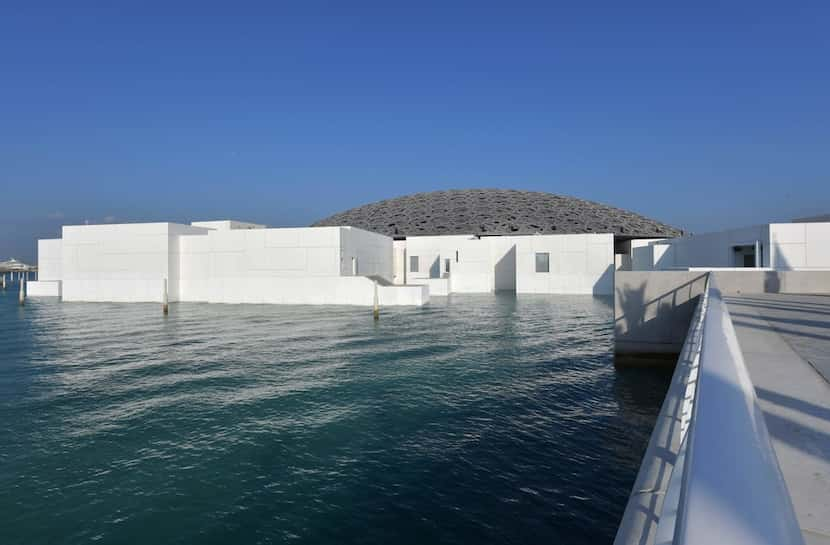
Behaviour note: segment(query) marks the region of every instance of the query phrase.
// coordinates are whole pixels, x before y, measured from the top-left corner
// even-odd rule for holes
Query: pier
[[[650,363],[665,361],[677,350],[676,368],[615,539],[615,544],[793,543],[830,544],[830,294],[830,272],[680,272],[619,273],[615,308],[617,349],[624,364],[653,352],[663,359],[645,358]],[[686,321],[686,332],[681,346],[677,347],[679,325]]]

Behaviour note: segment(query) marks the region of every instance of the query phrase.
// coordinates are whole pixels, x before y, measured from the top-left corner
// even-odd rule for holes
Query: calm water
[[[612,366],[612,310],[607,300],[582,296],[475,296],[440,299],[421,309],[385,309],[377,325],[367,310],[358,308],[175,304],[165,320],[157,304],[91,304],[30,300],[23,310],[16,306],[16,289],[0,295],[0,542],[5,543],[446,543],[598,543],[611,542],[669,378],[651,371],[619,373]]]

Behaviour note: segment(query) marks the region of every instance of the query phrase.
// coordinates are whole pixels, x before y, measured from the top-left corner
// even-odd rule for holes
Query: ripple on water
[[[21,311],[9,294],[0,294],[0,481],[5,543],[74,542],[124,543],[128,542],[489,543],[594,543],[611,541],[669,377],[614,371],[612,363],[612,309],[605,299],[575,296],[465,297],[437,298],[425,308],[384,309],[379,323],[364,308],[179,304],[163,319],[157,305],[60,303],[34,299]]]

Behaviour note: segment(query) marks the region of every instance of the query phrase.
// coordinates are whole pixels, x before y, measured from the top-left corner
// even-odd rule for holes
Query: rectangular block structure
[[[663,270],[697,268],[741,269],[760,268],[778,271],[793,271],[830,270],[830,222],[813,222],[771,223],[716,232],[692,235],[671,239],[648,239],[631,242],[632,270]]]
[[[499,291],[512,291],[529,294],[577,294],[612,295],[614,287],[614,236],[609,234],[533,235],[480,237],[470,236],[419,236],[396,242],[395,258],[400,261],[406,255],[406,284],[433,282],[437,279],[449,277],[450,291],[454,293],[489,293]],[[544,271],[537,271],[535,254],[547,254],[548,268]],[[405,275],[400,264],[395,263],[396,280]],[[411,269],[412,258],[417,258],[419,266],[417,271]]]
[[[61,280],[51,281],[42,281],[28,281],[26,284],[26,288],[27,296],[42,297],[61,297]]]
[[[196,222],[192,225],[159,223],[64,226],[61,239],[38,241],[40,282],[33,283],[28,293],[33,296],[62,296],[64,301],[151,302],[161,303],[165,297],[172,302],[373,305],[375,276],[385,284],[379,291],[379,303],[393,305],[424,305],[429,299],[428,287],[392,285],[392,241],[389,237],[349,227],[268,229],[256,224],[224,220],[215,222]]]
[[[452,293],[489,293],[499,291],[534,294],[578,294],[609,295],[613,293],[614,243],[613,234],[532,235],[479,237],[470,235],[416,236],[399,242],[377,233],[346,226],[291,228],[270,228],[252,223],[225,220],[196,222],[186,225],[168,222],[70,226],[63,227],[61,239],[38,241],[41,282],[30,292],[36,296],[60,294],[64,301],[245,303],[252,304],[317,304],[372,305],[377,281],[379,305],[424,305],[432,295],[446,296]],[[545,255],[547,267],[538,271],[535,260],[537,255]]]

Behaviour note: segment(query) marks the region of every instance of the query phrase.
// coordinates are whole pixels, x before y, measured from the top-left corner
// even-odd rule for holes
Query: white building
[[[613,294],[614,238],[612,234],[571,234],[566,235],[489,236],[483,237],[464,235],[432,236],[414,236],[402,241],[395,241],[395,281],[399,283],[426,283],[433,294],[461,293],[486,293],[498,291],[511,291],[519,293],[580,294],[609,295]]]
[[[615,260],[630,259],[630,246],[641,238],[655,239],[681,235],[681,231],[638,214],[592,202],[546,193],[488,189],[484,190],[454,190],[416,194],[362,206],[327,218],[308,228],[266,228],[261,225],[232,221],[195,222],[189,225],[161,223],[63,227],[62,239],[38,241],[39,281],[29,284],[29,295],[62,296],[65,301],[136,301],[161,302],[166,291],[169,302],[334,304],[373,305],[376,288],[380,305],[423,305],[431,296],[508,291],[523,294],[613,294]]]
[[[166,284],[169,302],[190,301],[240,303],[335,304],[372,305],[376,279],[379,283],[378,292],[380,303],[386,305],[404,304],[421,305],[428,301],[428,289],[418,286],[390,287],[392,275],[392,240],[385,236],[347,227],[276,229],[238,222],[197,222],[191,225],[159,223],[80,226],[64,226],[61,239],[43,240],[38,242],[39,280],[28,284],[29,296],[49,295],[62,297],[66,301],[161,302]]]
[[[161,302],[166,288],[169,302],[320,304],[373,305],[376,281],[380,305],[423,305],[432,296],[453,293],[487,293],[499,290],[532,293],[612,294],[613,288],[613,236],[609,234],[483,237],[467,236],[440,236],[416,237],[394,242],[390,237],[350,227],[266,228],[260,225],[231,221],[208,222],[88,225],[63,227],[62,238],[38,241],[39,280],[28,285],[29,296],[60,296],[67,301]]]
[[[775,270],[830,270],[830,221],[796,221],[789,223],[774,223],[669,239],[656,239],[631,241],[631,269],[636,270],[663,270],[697,268],[763,268]]]

